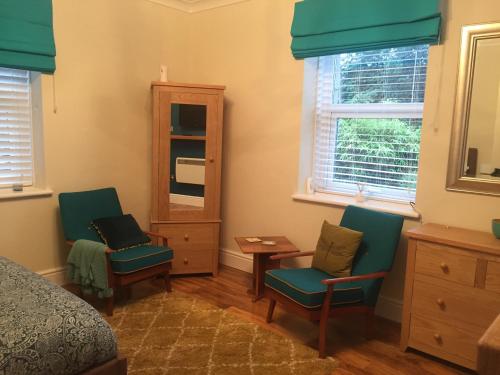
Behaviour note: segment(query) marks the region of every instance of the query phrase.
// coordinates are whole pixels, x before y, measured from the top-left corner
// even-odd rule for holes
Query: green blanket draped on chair
[[[67,260],[68,266],[68,275],[71,281],[79,285],[83,293],[87,294],[96,293],[99,298],[106,298],[113,295],[113,289],[108,287],[108,281],[106,263],[105,244],[88,240],[77,240],[72,247]]]

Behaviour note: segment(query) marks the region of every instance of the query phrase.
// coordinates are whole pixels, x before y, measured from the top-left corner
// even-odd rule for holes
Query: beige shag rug
[[[330,357],[319,359],[318,352],[298,342],[266,329],[265,325],[257,324],[234,312],[222,309],[196,297],[178,292],[167,294],[161,293],[140,299],[133,299],[115,309],[114,317],[105,317],[116,332],[120,353],[128,358],[129,374],[160,375],[224,375],[228,374],[247,375],[271,374],[276,375],[293,374],[322,375],[331,374],[337,366],[336,360]]]

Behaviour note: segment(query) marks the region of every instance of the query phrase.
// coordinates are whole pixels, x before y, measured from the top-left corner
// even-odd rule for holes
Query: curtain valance
[[[439,42],[441,18],[439,7],[440,0],[305,0],[295,4],[295,10],[291,33],[293,38],[292,45],[292,52],[295,58],[299,59],[303,58],[377,49],[397,47],[420,44],[435,44]]]

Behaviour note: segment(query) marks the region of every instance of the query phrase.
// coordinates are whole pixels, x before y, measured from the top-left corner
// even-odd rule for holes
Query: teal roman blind
[[[300,59],[304,58],[380,49],[425,44],[435,44],[439,42],[441,18],[439,7],[440,0],[305,0],[295,4],[295,10],[291,33],[293,38],[292,43],[292,52],[295,58]]]
[[[0,0],[0,67],[52,73],[55,71],[55,57],[56,53],[53,33],[52,4],[52,0]]]

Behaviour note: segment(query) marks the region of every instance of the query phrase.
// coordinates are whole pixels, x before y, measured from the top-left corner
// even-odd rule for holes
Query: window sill
[[[47,188],[45,189],[29,187],[28,188],[24,188],[24,190],[19,192],[15,192],[11,189],[0,189],[0,200],[10,200],[30,198],[47,197],[52,196],[53,192],[52,190]]]
[[[354,197],[334,194],[315,193],[311,194],[297,193],[292,195],[292,199],[298,201],[310,202],[341,207],[345,207],[349,205],[353,205],[365,208],[389,213],[398,214],[410,219],[420,219],[420,214],[416,212],[407,204],[370,199],[363,202],[357,202]]]

